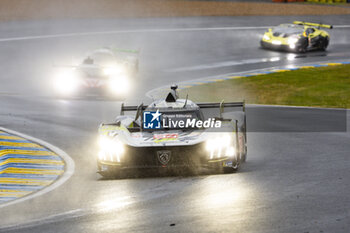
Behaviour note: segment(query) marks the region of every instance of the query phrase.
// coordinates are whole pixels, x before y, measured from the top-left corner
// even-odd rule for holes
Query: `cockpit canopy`
[[[282,24],[278,26],[273,28],[272,31],[273,36],[286,38],[292,35],[302,34],[304,31],[304,26],[300,25],[292,24]]]

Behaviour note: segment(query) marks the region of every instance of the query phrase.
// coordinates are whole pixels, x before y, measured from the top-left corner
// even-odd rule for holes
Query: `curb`
[[[44,141],[15,131],[0,127],[0,208],[27,200],[39,196],[52,190],[63,184],[73,175],[75,165],[73,160],[65,152],[54,146]]]

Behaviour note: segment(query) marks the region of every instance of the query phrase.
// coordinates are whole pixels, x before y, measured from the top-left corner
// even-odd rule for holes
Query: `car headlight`
[[[212,159],[226,157],[234,157],[236,152],[234,144],[235,141],[233,136],[234,134],[225,133],[208,139],[205,146],[206,150],[210,153],[209,158]]]
[[[282,43],[282,42],[278,40],[274,40],[273,39],[272,44],[277,45],[281,45]]]
[[[295,46],[295,44],[298,40],[298,38],[296,37],[292,37],[288,38],[288,43],[289,45],[294,44]]]
[[[109,80],[109,88],[113,94],[118,94],[116,95],[124,94],[128,93],[130,89],[130,83],[128,77],[125,75],[121,75],[116,77],[111,77]]]
[[[54,81],[54,86],[57,91],[61,94],[68,95],[73,93],[74,92],[75,92],[79,85],[79,80],[76,74],[73,70],[68,70],[66,71],[62,71],[57,74]]]
[[[100,160],[116,162],[120,162],[121,156],[123,155],[125,150],[124,147],[123,143],[118,140],[114,140],[111,138],[104,136],[99,138],[99,144],[100,150],[98,155],[99,159]]]
[[[264,40],[270,40],[271,38],[266,34],[264,34],[263,37]]]

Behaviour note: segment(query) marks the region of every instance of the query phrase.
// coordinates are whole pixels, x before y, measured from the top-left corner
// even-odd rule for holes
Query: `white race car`
[[[237,170],[240,164],[246,160],[247,154],[247,147],[245,107],[244,102],[214,103],[195,103],[188,99],[179,99],[176,90],[177,86],[172,86],[172,89],[165,99],[157,100],[147,106],[142,104],[138,106],[126,106],[122,105],[120,114],[113,123],[101,124],[99,128],[99,143],[100,147],[97,160],[98,172],[103,176],[110,176],[128,169],[140,169],[145,168],[168,169],[195,168],[202,167],[227,172],[233,172]],[[135,112],[135,115],[124,115],[125,112]],[[224,110],[229,111],[224,114]]]
[[[53,84],[57,94],[61,97],[90,96],[100,96],[116,98],[123,98],[130,91],[137,73],[138,73],[138,56],[139,52],[134,50],[127,50],[107,48],[101,48],[88,53],[84,59],[78,65],[59,66],[55,66],[57,72],[54,78]]]

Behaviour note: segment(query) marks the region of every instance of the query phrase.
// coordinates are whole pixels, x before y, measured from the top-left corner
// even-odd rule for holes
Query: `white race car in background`
[[[138,56],[139,52],[135,50],[130,50],[107,48],[101,48],[88,53],[84,59],[78,65],[59,66],[55,66],[57,72],[54,78],[54,86],[57,95],[61,97],[84,96],[100,96],[116,98],[123,98],[129,92],[138,71]]]

